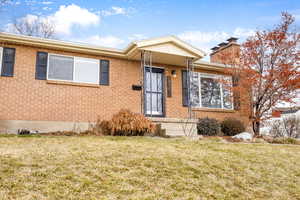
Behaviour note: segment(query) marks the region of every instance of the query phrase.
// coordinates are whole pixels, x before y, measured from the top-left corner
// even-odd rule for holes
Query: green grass
[[[134,137],[130,138],[122,137],[0,137],[0,199],[6,200],[15,199],[124,199],[206,199],[300,199],[300,145],[243,144],[227,144],[214,141],[191,141],[183,139],[169,139]]]

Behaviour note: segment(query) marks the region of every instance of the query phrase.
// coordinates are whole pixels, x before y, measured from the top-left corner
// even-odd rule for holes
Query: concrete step
[[[197,134],[197,120],[193,119],[188,119],[170,118],[149,118],[156,124],[160,124],[162,130],[165,130],[165,134],[168,136],[196,136]]]

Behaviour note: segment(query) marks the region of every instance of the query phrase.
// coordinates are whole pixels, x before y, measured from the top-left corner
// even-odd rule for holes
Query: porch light
[[[176,70],[172,70],[171,73],[172,77],[176,78]]]

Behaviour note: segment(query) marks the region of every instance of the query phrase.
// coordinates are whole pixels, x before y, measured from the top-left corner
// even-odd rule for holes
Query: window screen
[[[230,77],[226,77],[224,78],[228,84],[224,84],[222,85],[223,101],[223,107],[227,109],[232,109],[233,107],[232,94],[231,89],[230,89],[232,85],[232,81],[230,81]]]
[[[2,62],[1,75],[2,76],[12,77],[14,73],[15,54],[15,49],[13,48],[3,48]]]
[[[200,97],[199,90],[199,74],[197,73],[193,73],[191,74],[191,78],[190,95],[191,105],[194,107],[199,107],[200,105],[200,100],[199,95]]]
[[[99,60],[85,58],[75,57],[74,64],[75,69],[74,70],[74,82],[90,83],[94,84],[98,84],[99,82]]]
[[[100,63],[100,85],[109,85],[109,68],[110,64],[108,60],[101,60]]]
[[[182,100],[183,106],[188,106],[189,104],[188,86],[188,74],[186,70],[183,70],[182,73]]]
[[[39,80],[46,80],[47,74],[47,67],[48,57],[48,53],[44,52],[37,52],[36,59],[36,71],[35,78]]]
[[[222,107],[221,98],[221,94],[220,85],[215,79],[211,78],[203,78],[202,76],[201,81],[201,102],[203,107],[214,108],[220,108]]]
[[[67,80],[73,81],[73,75],[74,61],[73,57],[69,57],[57,55],[50,55],[49,58],[49,64],[48,75],[48,79],[61,80]]]

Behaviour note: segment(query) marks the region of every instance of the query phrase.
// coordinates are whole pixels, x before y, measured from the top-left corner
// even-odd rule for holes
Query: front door
[[[145,67],[145,79],[144,84],[145,82],[145,88],[144,92],[145,96],[145,115],[148,116],[159,117],[163,117],[164,115],[164,69],[151,67]]]

